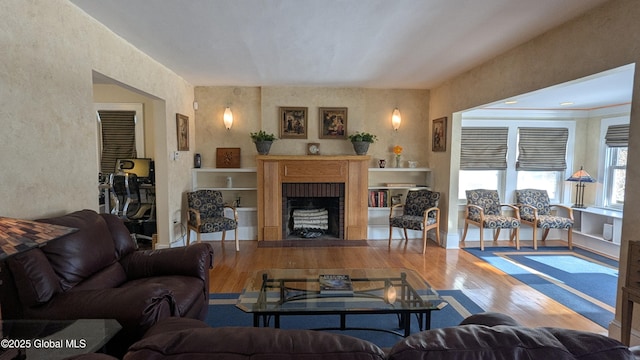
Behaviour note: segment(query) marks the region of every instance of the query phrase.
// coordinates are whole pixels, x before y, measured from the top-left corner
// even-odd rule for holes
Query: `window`
[[[605,206],[607,207],[622,208],[624,201],[626,170],[628,147],[609,147],[607,150],[607,165],[605,171]]]
[[[461,152],[458,188],[458,201],[460,205],[466,203],[466,190],[475,189],[497,189],[501,198],[506,202],[512,201],[514,190],[531,188],[546,190],[552,203],[563,203],[567,201],[567,183],[563,180],[568,176],[566,168],[573,166],[573,148],[567,145],[575,142],[575,120],[537,120],[528,122],[518,119],[512,121],[479,119],[463,118],[461,133]],[[479,168],[485,162],[479,162],[477,158],[489,152],[478,145],[496,144],[496,134],[502,134],[503,129],[507,131],[505,140],[501,140],[498,148],[507,147],[499,156],[505,167]],[[471,131],[475,136],[481,128],[489,131],[473,138],[469,145],[465,144],[465,131]],[[472,146],[470,151],[464,152],[468,145]]]
[[[618,124],[608,126],[605,137],[605,143],[607,146],[605,154],[604,189],[604,206],[622,209],[624,202],[625,182],[628,147],[629,131],[629,124]]]
[[[567,168],[566,161],[566,152],[569,129],[562,127],[518,127],[518,150],[516,166],[517,174],[516,189],[537,189],[546,190],[551,202],[561,202],[562,176]]]
[[[561,188],[563,184],[562,176],[565,172],[553,171],[517,171],[517,189],[527,189],[532,188],[537,189],[546,190],[552,203],[562,202],[561,195]]]
[[[479,189],[498,189],[500,191],[503,187],[503,177],[504,171],[498,170],[461,170],[459,173],[459,192],[458,199],[466,199],[466,190]]]
[[[144,132],[144,120],[143,104],[139,103],[93,103],[96,113],[98,137],[97,146],[97,151],[100,156],[98,166],[101,173],[106,174],[114,172],[116,159],[121,158],[145,157]],[[129,145],[117,145],[125,140],[118,135],[124,129],[118,125],[119,121],[113,120],[121,120],[128,129],[131,122],[131,118],[135,127],[125,131],[127,134],[131,131],[135,144],[135,148],[131,149]],[[129,113],[133,113],[133,118],[129,117]],[[103,118],[112,120],[107,120],[103,123]],[[128,114],[123,117],[118,115]],[[105,122],[110,124],[105,127]],[[115,144],[111,139],[115,140]]]
[[[508,133],[508,127],[463,127],[461,134],[461,152],[459,184],[459,199],[466,199],[466,190],[477,189],[495,189],[502,193],[502,180],[504,171],[507,167],[506,157],[507,153]]]
[[[99,110],[98,115],[100,123],[102,152],[101,153],[101,171],[104,175],[115,171],[116,164],[116,160],[120,158],[136,158],[135,119],[136,111],[119,111]]]

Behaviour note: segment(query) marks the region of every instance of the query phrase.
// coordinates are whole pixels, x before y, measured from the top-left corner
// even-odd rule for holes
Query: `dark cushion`
[[[586,360],[594,360],[635,359],[629,348],[616,340],[605,336],[583,331],[573,330],[562,328],[546,328],[544,329],[558,339],[577,359]]]
[[[468,325],[473,324],[480,325],[493,326],[500,325],[521,326],[516,320],[509,316],[505,314],[494,312],[485,312],[472,315],[464,319],[459,325]]]
[[[124,358],[126,360],[147,359],[206,359],[229,360],[249,359],[272,360],[292,360],[296,359],[311,360],[321,359],[344,360],[348,359],[361,360],[385,360],[385,353],[375,345],[367,341],[345,335],[311,330],[287,330],[268,328],[240,327],[229,327],[211,328],[199,321],[187,319],[166,319],[159,322],[146,333],[143,339],[132,345]]]
[[[103,289],[118,287],[127,281],[126,273],[120,264],[116,262],[101,270],[92,276],[79,283],[68,291]]]
[[[427,359],[431,360],[446,359],[550,359],[558,360],[583,359],[593,360],[598,359],[634,359],[627,347],[615,340],[602,335],[565,329],[529,328],[516,326],[498,325],[491,327],[483,325],[462,325],[462,326],[430,330],[412,335],[395,344],[391,350],[388,359],[392,360]]]
[[[60,281],[44,254],[39,248],[36,248],[9,258],[7,262],[12,273],[21,303],[25,306],[32,306],[45,303],[51,299],[54,294],[61,292]]]
[[[54,270],[61,280],[62,289],[66,291],[90,276],[112,264],[116,261],[114,244],[111,233],[104,218],[94,211],[90,210],[82,210],[63,216],[54,218],[37,220],[43,222],[77,228],[79,231],[48,242],[42,249]]]
[[[99,214],[105,221],[111,233],[112,241],[113,241],[116,253],[116,258],[119,260],[125,256],[136,251],[136,244],[132,239],[129,231],[122,219],[112,214]]]

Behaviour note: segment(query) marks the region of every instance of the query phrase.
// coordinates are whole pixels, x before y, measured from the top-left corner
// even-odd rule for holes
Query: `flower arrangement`
[[[395,154],[396,158],[396,165],[395,163],[396,168],[399,168],[400,166],[400,160],[403,149],[400,145],[397,145],[393,147],[393,153]]]

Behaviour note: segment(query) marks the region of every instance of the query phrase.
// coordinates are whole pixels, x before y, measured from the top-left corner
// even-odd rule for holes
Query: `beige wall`
[[[393,155],[391,150],[394,145],[401,145],[404,149],[402,157],[404,167],[407,160],[418,160],[421,166],[429,166],[429,151],[430,141],[425,140],[428,135],[428,90],[382,90],[355,88],[281,87],[248,88],[244,87],[196,87],[195,97],[199,107],[196,113],[196,151],[203,154],[203,167],[215,167],[215,148],[220,147],[241,147],[241,167],[255,167],[256,149],[248,134],[262,129],[279,137],[279,107],[308,107],[308,128],[307,139],[278,139],[272,146],[270,154],[306,154],[306,143],[313,142],[320,143],[321,155],[355,154],[349,140],[319,139],[319,107],[348,107],[347,133],[366,131],[377,135],[378,141],[370,146],[368,154],[372,157],[370,166],[377,166],[377,159],[384,158],[391,162]],[[227,132],[222,123],[222,115],[227,105],[231,107],[234,115],[234,124],[231,130]],[[402,113],[402,124],[397,132],[393,131],[391,124],[391,114],[396,105]]]
[[[158,178],[158,210],[160,243],[168,245],[170,237],[169,217],[173,210],[181,209],[182,191],[190,185],[191,156],[185,156],[178,161],[169,162],[170,151],[176,148],[175,113],[180,112],[192,118],[193,87],[168,69],[133,47],[65,0],[5,0],[0,3],[0,13],[7,14],[0,25],[0,120],[3,129],[0,133],[0,168],[0,215],[30,219],[61,214],[85,208],[97,210],[97,128],[95,122],[92,75],[94,70],[143,93],[154,102],[153,127]]]
[[[640,15],[640,2],[633,0],[615,0],[573,21],[567,23],[484,64],[445,82],[431,90],[430,117],[447,116],[452,117],[454,113],[473,107],[593,74],[640,60],[640,49],[637,45],[640,38],[640,24],[637,20]],[[640,192],[636,183],[628,182],[625,200],[629,211],[625,211],[623,226],[621,256],[621,283],[625,278],[626,262],[625,258],[629,241],[639,240],[640,222],[636,213],[629,205],[640,201]],[[457,169],[459,154],[459,145],[449,149],[447,155],[433,160],[437,164],[436,173],[438,177],[437,184],[450,184],[446,193],[455,194],[457,190]],[[638,112],[640,106],[639,73],[637,70],[631,114],[630,158],[640,157],[640,130]],[[457,227],[456,206],[448,207],[448,234],[456,233]],[[627,169],[628,179],[640,175],[640,163],[630,162]],[[460,119],[455,119],[450,125],[454,143],[459,141]],[[620,320],[620,306],[618,302],[616,320]],[[617,330],[617,324],[610,329],[614,335]]]

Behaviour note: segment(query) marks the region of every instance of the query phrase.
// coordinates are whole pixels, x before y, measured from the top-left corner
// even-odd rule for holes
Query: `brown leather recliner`
[[[76,232],[51,241],[44,246],[9,258],[0,273],[4,281],[2,299],[2,318],[7,319],[61,319],[104,318],[117,319],[123,328],[118,337],[131,343],[139,338],[149,328],[161,319],[172,316],[203,319],[207,316],[209,291],[209,271],[212,267],[213,255],[212,245],[201,243],[185,247],[156,250],[137,251],[128,231],[120,218],[109,214],[99,214],[91,210],[82,210],[60,217],[38,220],[43,222],[77,228]]]

